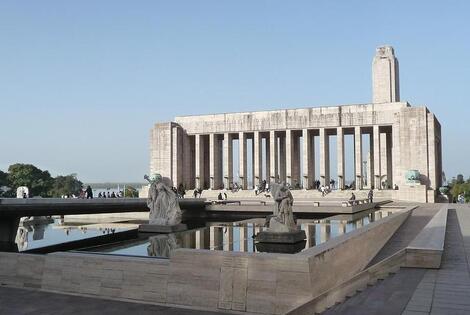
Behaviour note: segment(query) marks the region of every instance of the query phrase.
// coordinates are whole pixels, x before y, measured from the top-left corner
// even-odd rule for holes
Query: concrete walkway
[[[132,314],[147,315],[145,314],[164,315],[214,315],[223,313],[193,310],[154,305],[110,300],[53,293],[27,289],[22,289],[6,287],[0,287],[0,315],[27,315],[52,315],[56,314],[65,315],[78,315],[82,314],[87,315],[103,315]]]
[[[447,225],[444,253],[441,268],[437,270],[431,270],[408,268],[401,268],[397,274],[393,275],[347,300],[343,303],[335,306],[328,310],[323,314],[392,314],[416,315],[435,314],[450,314],[454,315],[465,314],[470,314],[470,206],[451,205],[450,209],[455,208],[449,211]],[[398,247],[399,242],[394,242],[387,250]],[[422,224],[410,222],[409,227]],[[402,243],[406,243],[407,237],[402,237]]]

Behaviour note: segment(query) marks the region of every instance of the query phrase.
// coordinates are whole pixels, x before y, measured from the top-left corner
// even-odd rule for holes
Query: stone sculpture
[[[290,191],[285,183],[280,184],[272,183],[271,186],[271,191],[275,202],[273,214],[269,221],[269,232],[290,232],[297,231],[297,227],[294,220],[292,208],[294,199]]]
[[[271,193],[275,202],[273,211],[273,215],[267,217],[268,229],[260,232],[255,236],[256,244],[260,251],[277,252],[281,252],[285,253],[290,252],[296,252],[304,248],[305,244],[298,244],[300,242],[305,242],[306,235],[304,231],[298,228],[294,219],[293,212],[293,196],[285,183],[280,184],[276,183],[271,183],[270,185]],[[296,244],[295,246],[285,246],[282,244]],[[272,244],[269,246],[262,244],[265,243]]]
[[[405,174],[406,183],[409,184],[420,184],[420,172],[417,170],[408,170]]]
[[[147,205],[150,209],[149,218],[149,225],[177,225],[181,223],[181,211],[176,194],[172,189],[171,180],[162,177],[160,174],[157,174],[151,179],[147,176],[143,177],[148,180],[150,184],[150,187],[147,201]]]

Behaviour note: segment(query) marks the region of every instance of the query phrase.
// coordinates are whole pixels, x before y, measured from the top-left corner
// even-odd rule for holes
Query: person
[[[219,192],[218,196],[218,200],[223,200],[223,197],[221,192]]]
[[[180,198],[184,198],[185,194],[186,194],[184,186],[181,182],[178,187],[178,194]]]
[[[107,198],[111,198],[110,192],[108,190],[107,194]]]
[[[27,196],[26,192],[23,192],[23,197],[22,195],[23,199],[25,199],[27,198]]]
[[[93,199],[93,193],[91,187],[88,185],[85,191],[86,199]]]
[[[349,201],[351,205],[355,203],[356,197],[354,193],[351,193],[351,197],[350,197]]]
[[[103,198],[107,198],[105,191],[104,193],[103,191],[102,196]]]
[[[224,200],[227,200],[228,197],[226,192],[224,192]]]
[[[114,191],[113,191],[111,195],[111,198],[116,198],[116,195]]]
[[[374,202],[373,201],[373,191],[371,188],[368,193],[368,198],[370,203]]]
[[[320,188],[321,194],[323,198],[325,195],[325,187],[322,185]]]
[[[99,191],[98,198],[102,198],[102,193],[100,192]]]
[[[198,189],[196,189],[198,188],[194,189],[193,193],[193,197],[196,198],[197,198],[198,194]]]
[[[259,194],[260,190],[259,185],[256,185],[254,191],[256,196]]]
[[[399,188],[397,184],[394,185],[394,190],[398,190]]]

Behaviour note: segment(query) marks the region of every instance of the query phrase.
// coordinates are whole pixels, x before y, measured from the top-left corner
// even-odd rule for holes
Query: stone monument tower
[[[400,101],[399,86],[399,68],[398,61],[394,54],[394,49],[390,46],[381,46],[376,49],[376,54],[373,60],[372,71],[373,99],[373,103],[383,103],[398,102]]]

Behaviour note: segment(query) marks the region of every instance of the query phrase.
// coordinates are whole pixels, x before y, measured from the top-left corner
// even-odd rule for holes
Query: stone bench
[[[443,255],[448,211],[448,205],[442,207],[410,244],[406,249],[406,267],[419,268],[428,268],[435,269],[440,268],[442,256]]]

